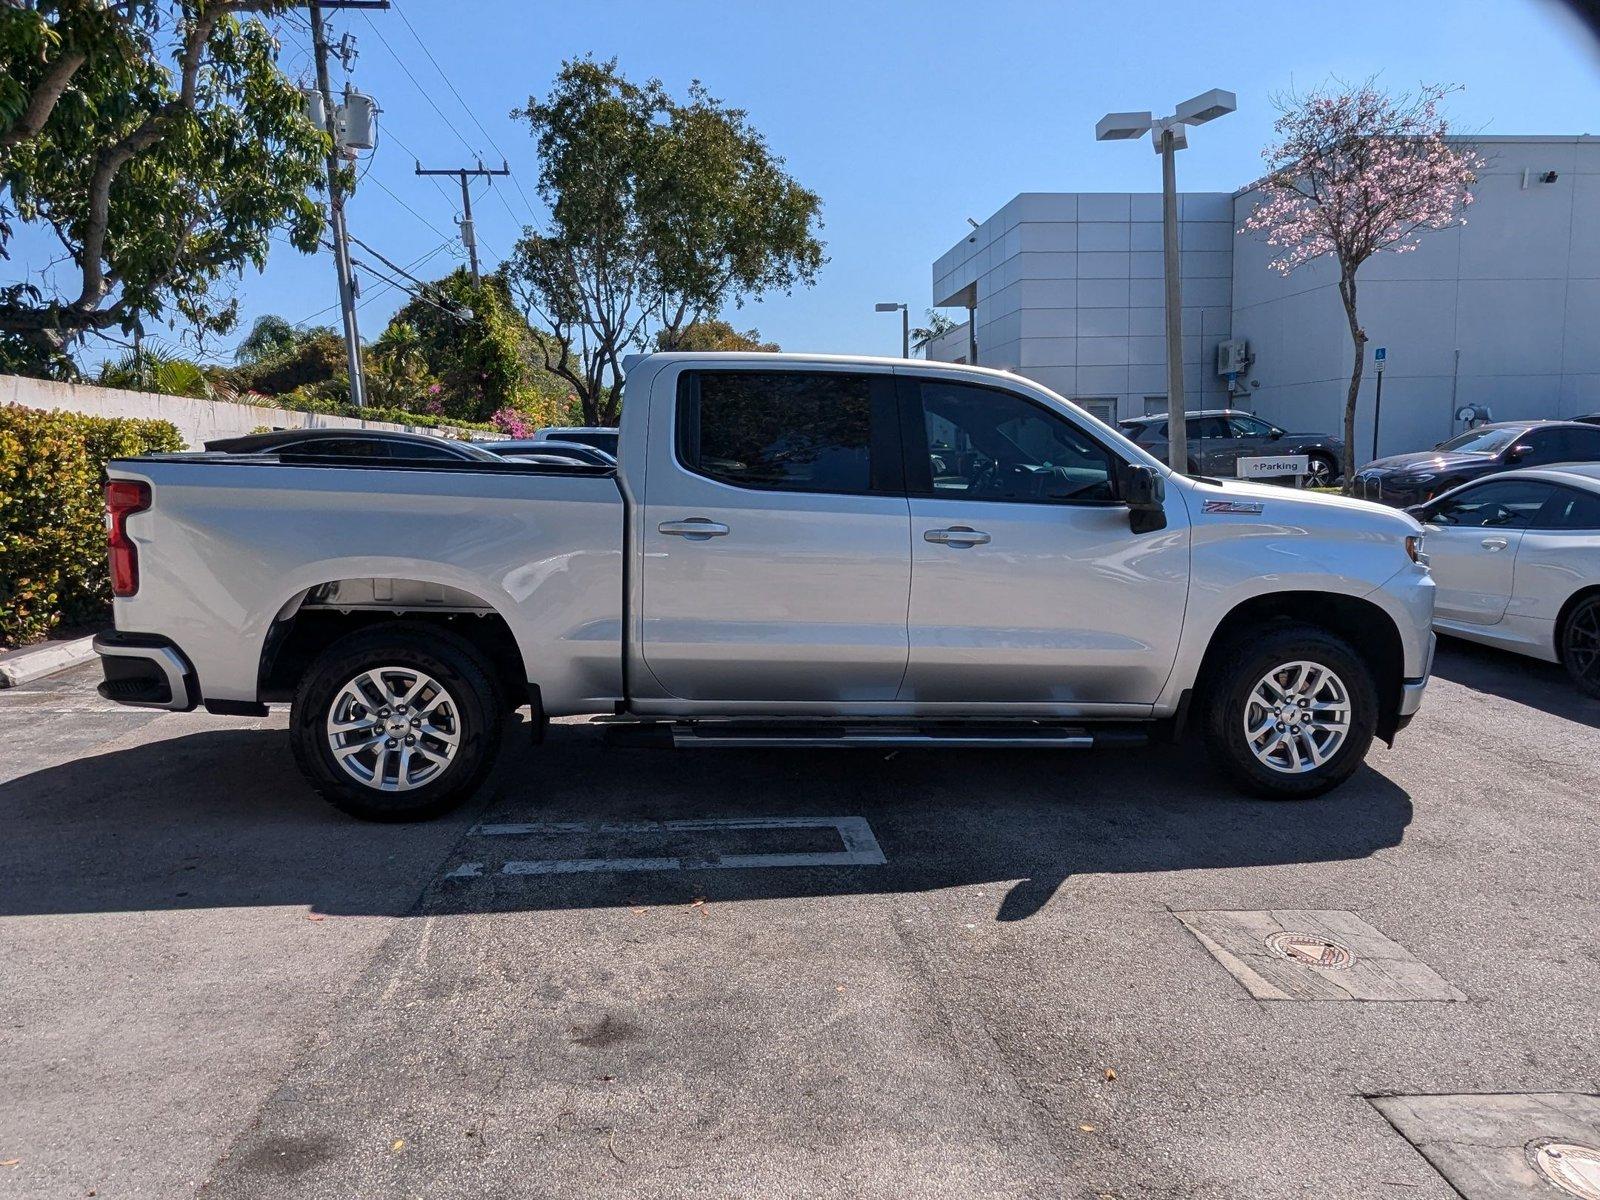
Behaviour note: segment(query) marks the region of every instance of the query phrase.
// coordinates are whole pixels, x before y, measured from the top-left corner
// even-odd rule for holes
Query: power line
[[[363,14],[364,18],[388,53],[401,68],[408,79],[446,125],[470,153],[477,153],[460,131],[443,112],[428,91],[424,89],[404,61],[392,47],[374,22]]]
[[[447,240],[454,240],[424,217],[386,185],[380,178],[373,176],[372,181],[392,198],[397,203],[409,212],[437,235]]]
[[[438,62],[425,42],[421,38],[396,0],[390,9],[397,14],[444,82],[468,116],[487,140],[492,149],[505,161],[509,158],[477,117],[473,108],[469,106]],[[514,173],[511,178],[523,201],[531,221],[537,221],[535,210]]]

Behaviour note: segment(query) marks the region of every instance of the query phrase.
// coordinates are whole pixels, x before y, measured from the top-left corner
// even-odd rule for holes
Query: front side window
[[[280,453],[295,455],[373,458],[388,457],[386,445],[373,439],[361,438],[323,438],[294,443],[284,446]]]
[[[1523,529],[1532,525],[1553,492],[1551,485],[1529,480],[1489,481],[1463,490],[1427,510],[1427,520],[1436,524],[1453,527]]]
[[[1523,430],[1517,429],[1483,427],[1464,432],[1439,444],[1437,449],[1444,452],[1489,455],[1498,454],[1512,443]]]
[[[1517,461],[1520,466],[1545,465],[1565,460],[1563,431],[1546,429],[1529,432],[1520,439],[1517,444],[1524,452]]]
[[[914,398],[912,427],[920,424],[928,471],[927,478],[918,478],[918,462],[909,462],[910,486],[914,492],[941,497],[1008,502],[1055,503],[1103,503],[1115,500],[1111,454],[1067,419],[1027,399],[1004,390],[968,384],[923,381],[910,383],[909,394]]]
[[[1269,438],[1276,432],[1272,425],[1252,415],[1236,414],[1227,418],[1233,436],[1239,438],[1254,437]]]
[[[874,451],[875,409],[879,426],[893,427],[893,382],[891,376],[829,372],[772,371],[693,371],[680,377],[678,401],[678,450],[681,463],[691,471],[736,486],[794,491],[856,494],[885,489],[889,454]]]

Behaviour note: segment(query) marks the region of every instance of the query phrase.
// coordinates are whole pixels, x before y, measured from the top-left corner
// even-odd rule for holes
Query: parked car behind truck
[[[1190,473],[1221,477],[1237,477],[1240,458],[1259,456],[1305,456],[1307,460],[1307,486],[1329,486],[1340,477],[1344,441],[1333,434],[1289,432],[1251,413],[1230,409],[1197,411],[1186,416],[1185,433]],[[1168,419],[1160,414],[1121,421],[1121,428],[1130,438],[1154,456],[1166,461],[1168,457]]]
[[[616,736],[669,739],[677,746],[847,746],[1078,747],[1176,736],[1197,725],[1222,771],[1244,791],[1273,798],[1317,795],[1351,775],[1376,737],[1391,741],[1418,708],[1431,665],[1433,589],[1412,517],[1343,498],[1183,477],[1055,394],[1017,376],[965,366],[834,357],[676,353],[645,356],[628,373],[617,469],[514,463],[350,464],[236,456],[158,456],[111,463],[109,495],[117,631],[99,638],[110,697],[141,706],[254,714],[290,702],[292,747],[306,776],[336,805],[363,818],[404,819],[439,813],[472,793],[490,767],[505,711],[528,704],[535,717],[598,713]]]

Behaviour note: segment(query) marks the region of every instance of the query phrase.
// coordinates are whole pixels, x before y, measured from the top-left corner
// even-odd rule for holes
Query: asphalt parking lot
[[[1091,754],[604,750],[589,727],[559,723],[538,750],[516,729],[482,801],[449,819],[412,827],[361,826],[326,807],[302,784],[287,753],[284,710],[261,720],[121,711],[94,696],[94,666],[0,694],[6,733],[0,800],[0,1195],[24,1197],[1362,1197],[1558,1197],[1600,1138],[1600,895],[1596,868],[1600,711],[1552,666],[1447,642],[1425,707],[1411,729],[1330,798],[1291,806],[1234,799],[1186,747]]]

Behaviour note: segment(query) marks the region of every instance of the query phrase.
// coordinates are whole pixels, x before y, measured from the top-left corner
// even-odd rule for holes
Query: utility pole
[[[485,169],[480,159],[475,168],[435,169],[423,169],[418,162],[415,167],[415,174],[421,176],[454,176],[458,178],[463,201],[463,216],[459,222],[463,242],[469,256],[472,283],[476,288],[481,282],[469,188],[469,179],[473,177],[508,176],[510,172],[504,160],[500,169]]]
[[[344,199],[339,182],[340,161],[335,109],[328,68],[328,53],[322,9],[327,8],[389,8],[388,0],[310,0],[309,9],[317,84],[327,130],[334,138],[326,163],[329,192],[330,217],[346,347],[351,402],[359,407],[364,406],[365,396],[359,333],[355,308],[355,291],[349,256],[344,209]]]

